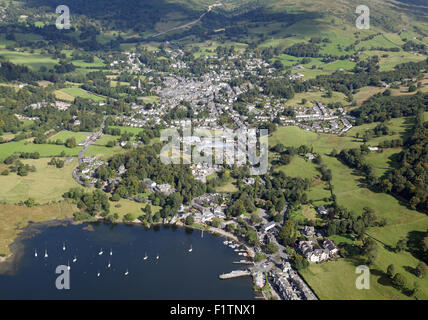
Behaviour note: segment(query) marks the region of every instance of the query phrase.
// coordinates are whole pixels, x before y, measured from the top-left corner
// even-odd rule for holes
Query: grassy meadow
[[[63,145],[45,144],[35,144],[29,141],[21,140],[23,141],[11,142],[0,145],[0,158],[3,159],[15,153],[25,152],[29,152],[33,153],[39,151],[40,157],[44,157],[59,156],[64,150],[65,156],[77,156],[80,151],[82,147],[78,146],[74,148],[68,148]]]
[[[355,174],[353,170],[340,163],[336,158],[324,157],[324,161],[332,171],[333,177],[332,182],[338,203],[361,215],[364,207],[372,208],[378,216],[387,220],[387,226],[380,228],[370,228],[367,233],[374,238],[379,241],[379,255],[372,269],[372,288],[367,291],[356,290],[354,285],[356,261],[345,259],[335,262],[330,262],[313,266],[301,273],[320,297],[326,299],[402,299],[407,297],[392,287],[385,275],[386,269],[389,264],[394,264],[397,271],[405,275],[410,285],[418,281],[422,289],[421,298],[428,299],[428,279],[419,279],[412,272],[419,261],[409,252],[405,251],[398,253],[393,252],[389,249],[396,246],[397,241],[405,237],[410,237],[410,232],[421,231],[426,231],[428,227],[428,218],[425,214],[409,209],[400,203],[400,201],[389,195],[382,193],[375,193],[364,187],[361,176]]]
[[[59,169],[54,166],[47,165],[50,159],[47,158],[34,160],[30,159],[21,161],[25,164],[34,165],[36,168],[36,172],[31,172],[26,176],[22,177],[11,171],[8,176],[0,176],[0,201],[11,203],[16,203],[21,200],[25,200],[32,196],[38,203],[45,203],[58,200],[62,198],[62,194],[69,190],[70,188],[79,186],[72,177],[72,172],[78,164],[77,158],[70,162],[66,161],[64,167]],[[1,163],[0,170],[2,171],[9,167]]]

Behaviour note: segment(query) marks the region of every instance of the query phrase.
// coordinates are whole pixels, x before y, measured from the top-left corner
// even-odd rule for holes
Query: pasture
[[[392,287],[385,274],[388,264],[394,264],[397,272],[403,273],[411,286],[417,281],[422,289],[421,298],[428,299],[428,278],[420,279],[414,275],[412,270],[416,267],[418,261],[408,250],[398,253],[392,252],[389,248],[394,247],[399,240],[406,237],[411,237],[411,233],[418,232],[425,232],[428,227],[428,217],[424,214],[408,209],[392,196],[382,193],[375,193],[364,187],[361,176],[355,174],[353,170],[340,163],[337,159],[327,157],[323,160],[332,171],[333,175],[332,182],[338,203],[361,215],[364,207],[371,207],[378,216],[387,220],[387,225],[383,227],[370,228],[367,233],[374,238],[379,241],[379,255],[372,269],[371,278],[371,290],[355,290],[355,267],[360,262],[349,259],[342,259],[338,261],[312,265],[308,269],[301,272],[321,299],[404,299],[409,298]]]
[[[43,66],[49,69],[53,68],[54,65],[58,63],[58,60],[50,57],[50,56],[36,51],[35,53],[25,52],[12,51],[5,49],[0,45],[0,56],[2,56],[9,60],[13,63],[26,65],[34,70],[39,70]]]
[[[359,147],[361,143],[354,138],[346,136],[342,137],[336,135],[324,134],[318,134],[311,131],[307,131],[295,126],[288,126],[284,127],[278,127],[276,131],[269,136],[269,146],[274,146],[279,143],[281,143],[286,146],[291,146],[298,147],[301,145],[306,145],[313,148],[315,153],[328,154],[334,149],[339,150]]]
[[[140,203],[133,201],[125,199],[120,199],[120,201],[116,202],[114,202],[110,201],[110,212],[113,213],[117,213],[119,216],[119,220],[121,221],[124,215],[130,213],[134,215],[136,219],[137,218],[142,215],[146,215],[145,214],[141,209],[145,208],[147,205],[147,203]],[[154,214],[159,211],[162,207],[151,205],[152,214]]]
[[[105,99],[105,97],[99,95],[93,94],[82,89],[77,87],[73,87],[71,88],[65,88],[58,91],[60,91],[65,93],[69,95],[74,97],[78,97],[90,99],[96,102],[104,101]]]
[[[60,140],[64,142],[65,143],[67,139],[74,137],[76,141],[77,145],[78,144],[84,141],[89,135],[89,133],[87,132],[77,132],[65,131],[61,131],[57,133],[49,138],[49,141],[53,141]]]
[[[80,151],[82,147],[78,146],[74,148],[68,148],[63,145],[45,144],[35,144],[29,141],[21,140],[23,141],[4,143],[6,144],[0,144],[0,159],[3,159],[15,153],[26,152],[34,153],[39,151],[40,157],[44,157],[59,156],[64,150],[65,156],[77,156]]]
[[[11,203],[15,203],[21,200],[25,200],[30,197],[34,198],[39,203],[44,203],[61,199],[63,193],[74,187],[78,186],[72,176],[72,172],[78,164],[76,159],[70,162],[66,162],[63,168],[58,168],[48,165],[49,159],[29,159],[27,160],[20,160],[25,164],[34,165],[36,168],[36,172],[31,172],[25,177],[20,176],[12,172],[7,176],[0,176],[0,201]],[[2,171],[8,167],[1,163],[0,170]]]

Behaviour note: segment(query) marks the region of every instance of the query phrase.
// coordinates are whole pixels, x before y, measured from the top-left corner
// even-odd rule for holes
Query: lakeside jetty
[[[248,270],[235,270],[231,272],[219,275],[219,278],[222,279],[228,279],[245,276],[250,276],[251,274],[252,273]]]

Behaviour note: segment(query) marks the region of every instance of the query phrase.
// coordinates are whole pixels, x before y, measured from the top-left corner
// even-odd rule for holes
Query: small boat
[[[112,256],[112,250],[110,250],[110,256]]]
[[[36,249],[34,255],[36,258],[38,256],[37,251]]]
[[[103,254],[103,250],[101,249],[98,254],[99,255],[101,256]]]
[[[77,260],[77,257],[75,255],[72,261],[74,264]]]
[[[145,255],[143,259],[146,260],[148,259],[148,256],[146,252]]]
[[[63,243],[63,245],[62,250],[65,251],[66,250],[65,243]]]
[[[159,254],[157,254],[156,259],[159,259]]]
[[[110,260],[107,266],[107,268],[110,268],[111,266]]]
[[[100,272],[98,272],[97,275],[97,277],[100,277]]]
[[[68,260],[67,270],[70,271],[71,268],[69,262]]]
[[[124,275],[127,276],[129,273],[128,269],[127,269]]]
[[[47,258],[48,256],[47,250],[45,250],[45,252],[44,257]]]
[[[187,251],[192,252],[193,250],[192,245],[191,245],[189,250]]]
[[[202,230],[201,237],[202,239],[204,235],[204,230]]]

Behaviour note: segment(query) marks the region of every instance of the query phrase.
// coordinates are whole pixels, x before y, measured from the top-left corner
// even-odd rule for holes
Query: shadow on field
[[[379,277],[377,282],[382,285],[384,286],[388,286],[393,287],[393,285],[391,282],[391,281],[386,273],[380,270],[376,269],[370,269],[371,274],[375,275],[375,276]]]
[[[411,274],[415,275],[416,276],[417,276],[416,272],[416,268],[409,266],[403,266],[404,269]]]
[[[424,238],[428,236],[428,232],[414,231],[410,231],[407,236],[408,240],[407,245],[408,250],[415,258],[420,260],[424,260],[424,250],[422,244]]]

